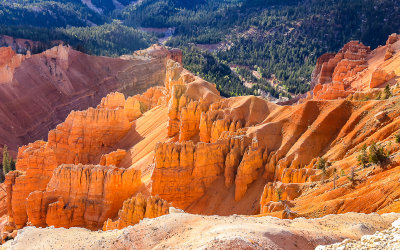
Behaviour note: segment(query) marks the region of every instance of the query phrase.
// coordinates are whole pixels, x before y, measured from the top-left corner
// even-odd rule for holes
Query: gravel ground
[[[374,233],[376,234],[362,236],[360,241],[346,239],[342,242],[326,246],[318,246],[315,250],[330,250],[365,249],[369,249],[396,250],[400,249],[400,219],[395,221],[389,229],[379,232]]]
[[[253,217],[233,215],[229,216],[206,216],[183,213],[174,213],[153,219],[145,219],[138,224],[121,230],[105,231],[91,231],[81,228],[41,228],[27,227],[19,231],[18,236],[4,245],[2,249],[19,249],[23,250],[30,249],[303,249],[314,249],[319,245],[327,245],[342,241],[347,238],[359,240],[362,236],[389,228],[394,221],[400,218],[400,214],[391,213],[383,215],[350,213],[338,215],[330,215],[317,219],[309,219],[299,218],[292,220],[284,220],[272,217]]]

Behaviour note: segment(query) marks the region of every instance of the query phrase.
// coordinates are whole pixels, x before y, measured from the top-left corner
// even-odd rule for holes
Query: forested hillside
[[[92,6],[86,5],[77,0],[62,1],[19,0],[0,4],[0,33],[16,37],[43,41],[62,40],[88,53],[115,56],[148,46],[156,41],[165,42],[169,46],[183,49],[185,67],[210,81],[217,83],[218,88],[225,96],[249,94],[271,95],[277,97],[303,93],[309,89],[310,76],[317,58],[324,53],[337,51],[341,46],[351,40],[359,40],[373,48],[384,43],[389,34],[400,31],[400,2],[393,0],[287,0],[283,1],[271,0],[181,0],[163,0],[121,1],[91,0]],[[165,28],[170,28],[174,34],[168,39],[163,39]]]

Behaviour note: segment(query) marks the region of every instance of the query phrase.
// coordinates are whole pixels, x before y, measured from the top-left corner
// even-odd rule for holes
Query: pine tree
[[[3,171],[4,177],[10,170],[11,172],[11,160],[12,160],[9,155],[7,145],[4,145],[3,150],[3,162],[2,160]]]
[[[363,166],[364,168],[367,167],[369,159],[368,157],[367,150],[367,146],[364,144],[361,150],[361,151],[357,157],[357,158],[359,165]]]
[[[392,94],[390,90],[390,86],[388,85],[387,84],[383,92],[383,99],[387,99],[393,96],[392,95]]]
[[[16,161],[12,158],[14,157],[11,157],[10,166],[11,167],[11,171],[17,170],[16,169]]]

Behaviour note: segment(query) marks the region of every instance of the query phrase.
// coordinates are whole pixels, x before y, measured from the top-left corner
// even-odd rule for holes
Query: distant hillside
[[[283,1],[271,0],[183,0],[144,0],[138,1],[120,0],[50,1],[19,0],[0,4],[0,34],[41,41],[62,40],[78,49],[92,54],[117,56],[140,48],[144,48],[158,40],[172,47],[180,47],[184,52],[184,66],[210,81],[216,82],[218,89],[226,96],[250,94],[261,95],[269,98],[292,97],[296,94],[306,92],[309,88],[311,74],[317,58],[324,53],[336,51],[344,44],[351,40],[359,40],[373,48],[384,43],[389,34],[400,31],[400,2],[393,0],[326,0],[287,0]],[[166,36],[167,27],[172,31]],[[146,33],[139,30],[145,27]]]

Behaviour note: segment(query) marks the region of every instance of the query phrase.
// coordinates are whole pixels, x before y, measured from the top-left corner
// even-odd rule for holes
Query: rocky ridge
[[[357,41],[352,41],[347,44],[336,54],[329,53],[325,54],[318,59],[316,67],[313,72],[311,87],[312,91],[309,97],[319,100],[331,100],[341,98],[343,99],[354,93],[375,88],[380,86],[396,77],[396,67],[386,67],[396,54],[399,49],[399,35],[393,33],[388,39],[386,45],[379,47],[373,51],[368,47]]]
[[[90,56],[74,50],[69,47],[60,45],[42,53],[33,55],[25,55],[17,54],[9,47],[0,47],[0,97],[2,101],[0,105],[0,117],[2,121],[0,125],[0,134],[1,148],[6,144],[15,158],[18,147],[40,139],[47,139],[48,131],[55,128],[57,124],[62,123],[72,110],[76,111],[94,107],[110,92],[118,91],[129,96],[145,92],[148,88],[164,84],[165,74],[165,65],[167,60],[173,57],[180,61],[181,54],[175,51],[170,51],[164,48],[155,46],[141,52],[143,56],[133,55],[123,58],[113,58]]]
[[[158,101],[154,94],[156,89],[151,88],[141,96],[126,98],[120,93],[112,93],[105,97],[96,109],[90,108],[85,111],[72,111],[65,121],[49,132],[48,142],[37,141],[19,149],[16,171],[9,173],[6,177],[6,188],[8,195],[8,228],[22,228],[29,220],[29,224],[37,226],[50,225],[67,227],[74,226],[85,226],[92,229],[101,227],[106,219],[111,218],[117,213],[124,201],[136,193],[141,185],[141,170],[116,168],[126,155],[126,151],[121,149],[114,151],[114,146],[129,133],[132,127],[132,117],[140,115]],[[94,212],[86,212],[88,206],[91,207],[90,195],[95,195]],[[89,165],[101,163],[104,166]],[[79,185],[73,182],[80,180]],[[147,104],[143,103],[139,100],[144,100]],[[66,164],[80,164],[78,165],[64,165]]]
[[[21,230],[15,239],[7,242],[3,247],[7,249],[26,249],[27,247],[35,249],[63,249],[67,248],[80,249],[202,249],[295,249],[310,250],[321,244],[328,244],[342,240],[346,238],[357,239],[363,235],[368,234],[388,228],[394,220],[399,219],[399,214],[390,214],[382,215],[372,214],[368,215],[352,213],[337,215],[331,215],[321,218],[309,220],[302,218],[291,220],[282,220],[271,217],[263,217],[257,218],[236,215],[228,216],[207,216],[182,213],[174,213],[152,219],[145,219],[133,226],[127,227],[121,230],[97,231],[91,231],[81,228],[43,228],[27,227]]]
[[[318,246],[315,250],[321,250],[352,249],[400,249],[400,220],[396,220],[398,221],[393,222],[391,227],[385,230],[380,232],[376,232],[375,234],[362,236],[360,241],[347,239],[340,243],[336,243],[332,245],[324,246]]]

